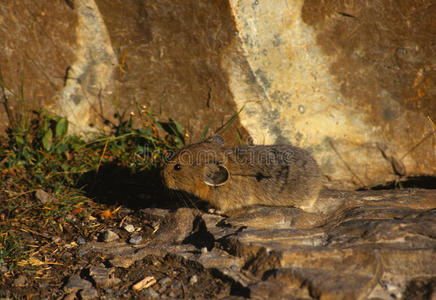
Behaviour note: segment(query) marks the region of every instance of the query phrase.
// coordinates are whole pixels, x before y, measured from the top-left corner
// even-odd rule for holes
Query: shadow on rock
[[[411,188],[432,189],[436,189],[436,176],[414,176],[416,177],[410,176],[412,177],[406,177],[399,181],[387,182],[387,183],[375,186],[357,189],[358,191],[371,190],[387,190],[396,189]]]
[[[84,174],[81,178],[79,183],[83,188],[87,196],[97,202],[109,205],[122,205],[131,209],[152,208],[156,207],[161,208],[176,208],[181,206],[170,199],[169,194],[162,182],[160,174],[160,169],[155,168],[150,170],[142,171],[137,173],[133,172],[128,168],[111,164],[106,164],[101,166],[98,172],[95,170]]]

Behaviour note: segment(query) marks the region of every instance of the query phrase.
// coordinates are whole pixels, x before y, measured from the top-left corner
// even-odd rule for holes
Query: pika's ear
[[[214,134],[215,135],[212,135],[205,140],[205,142],[218,144],[219,145],[224,145],[225,141],[224,143],[224,138],[222,136]]]
[[[216,163],[210,163],[205,165],[204,170],[204,183],[210,186],[215,186],[213,187],[224,185],[228,180],[230,176],[229,172],[226,167],[220,164]]]

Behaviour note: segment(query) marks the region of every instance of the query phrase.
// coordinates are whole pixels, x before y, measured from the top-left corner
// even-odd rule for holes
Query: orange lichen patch
[[[406,103],[411,101],[415,101],[427,95],[427,91],[429,86],[430,81],[431,80],[427,79],[422,83],[422,85],[417,88],[416,92],[416,96],[407,98],[405,100]],[[418,84],[415,80],[413,87],[416,87],[419,83]]]

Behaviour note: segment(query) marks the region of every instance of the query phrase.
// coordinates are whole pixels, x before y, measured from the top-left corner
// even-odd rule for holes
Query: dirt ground
[[[63,223],[63,233],[51,231],[42,233],[28,230],[24,235],[27,244],[38,249],[29,259],[26,264],[18,273],[1,276],[0,289],[0,297],[7,299],[23,298],[28,299],[62,299],[89,298],[80,294],[80,287],[70,289],[66,287],[73,276],[77,275],[91,283],[97,294],[95,298],[109,299],[128,298],[170,298],[191,299],[220,298],[230,295],[237,288],[231,280],[211,270],[206,270],[199,264],[170,255],[162,257],[150,255],[139,261],[129,268],[113,268],[106,258],[91,251],[84,254],[79,250],[90,240],[99,240],[99,232],[105,228],[111,228],[119,234],[121,241],[129,241],[129,233],[118,225],[125,223],[133,224],[137,228],[142,228],[139,234],[143,237],[142,244],[146,243],[153,232],[153,227],[149,224],[150,220],[144,220],[140,210],[136,211],[124,208],[116,212],[114,218],[95,220],[73,218]],[[112,273],[106,282],[97,282],[90,274],[91,266],[100,266]],[[137,291],[132,288],[136,283],[150,276],[157,282],[149,288]],[[111,284],[111,278],[116,278],[120,280],[117,284]]]

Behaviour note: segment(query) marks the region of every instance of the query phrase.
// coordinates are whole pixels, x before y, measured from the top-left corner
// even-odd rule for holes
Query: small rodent
[[[222,212],[253,205],[278,206],[291,206],[311,211],[320,191],[322,183],[322,173],[317,163],[306,150],[289,145],[253,146],[241,146],[233,148],[226,148],[222,136],[214,135],[203,142],[187,146],[176,153],[167,163],[163,171],[163,178],[167,187],[171,189],[190,193],[207,202]]]

